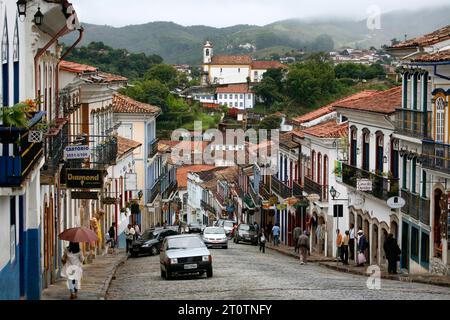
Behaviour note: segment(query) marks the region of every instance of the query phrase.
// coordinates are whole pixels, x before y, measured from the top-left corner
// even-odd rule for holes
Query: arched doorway
[[[390,232],[394,235],[395,239],[398,239],[399,235],[398,234],[398,225],[396,221],[392,221],[391,224],[390,228]]]
[[[387,227],[383,227],[382,225],[381,230],[381,243],[380,241],[381,249],[380,248],[381,255],[380,260],[381,264],[385,264],[387,260],[386,259],[386,253],[384,250],[384,244],[386,241],[389,233]]]
[[[371,246],[370,244],[372,257],[371,262],[373,264],[378,264],[379,260],[378,252],[379,250],[379,240],[378,242],[379,234],[379,230],[377,225],[375,224],[374,223],[372,229]]]
[[[317,237],[318,243],[317,242],[318,253],[320,254],[324,253],[325,249],[325,239],[326,227],[326,223],[325,219],[321,214],[318,219],[317,233]]]
[[[441,233],[442,233],[441,226],[441,222],[440,224],[441,218],[442,210],[445,210],[447,202],[445,198],[441,189],[436,189],[434,192],[434,220],[433,231],[434,235],[433,240],[434,246],[434,257],[442,258],[442,248]]]
[[[362,229],[366,238],[369,243],[364,253],[369,263],[372,263],[372,261],[369,261],[371,256],[370,257],[371,251],[372,240],[370,237],[370,223],[368,219],[364,219],[363,225],[363,229]]]

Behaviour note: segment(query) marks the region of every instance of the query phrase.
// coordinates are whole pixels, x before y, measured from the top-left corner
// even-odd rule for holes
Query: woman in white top
[[[71,243],[65,250],[64,255],[62,259],[63,265],[61,272],[61,276],[67,279],[67,284],[70,291],[70,299],[77,299],[77,293],[80,288],[81,280],[83,272],[82,266],[83,266],[84,257],[80,249],[79,243]]]

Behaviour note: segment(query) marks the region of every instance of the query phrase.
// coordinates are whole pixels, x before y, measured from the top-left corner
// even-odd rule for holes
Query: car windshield
[[[225,230],[222,228],[206,228],[204,232],[204,234],[225,234]]]
[[[190,224],[189,227],[198,228],[201,226],[198,224]]]
[[[247,231],[254,231],[254,227],[249,225],[241,225],[240,228],[240,230]]]
[[[197,248],[204,248],[205,246],[202,240],[198,237],[183,237],[179,238],[169,239],[167,249],[168,250],[184,249]]]
[[[142,235],[142,239],[145,240],[149,240],[156,239],[158,237],[159,233],[154,233],[154,231],[153,231],[147,230],[149,231],[145,231]]]
[[[234,225],[233,222],[229,221],[225,221],[224,224],[225,227],[228,227],[233,228]]]

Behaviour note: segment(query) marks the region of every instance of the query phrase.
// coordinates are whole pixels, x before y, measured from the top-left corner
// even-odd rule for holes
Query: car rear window
[[[227,221],[225,223],[224,221],[224,226],[229,227],[233,227],[234,223],[233,225],[233,222]]]
[[[255,230],[253,226],[247,225],[241,225],[240,228],[241,230],[246,231],[253,231]]]
[[[224,234],[225,232],[226,231],[222,228],[206,228],[204,232],[204,234]]]
[[[169,239],[167,248],[169,249],[167,250],[174,249],[184,249],[197,248],[201,248],[205,247],[205,245],[202,240],[198,237],[181,237],[183,238],[179,238]]]

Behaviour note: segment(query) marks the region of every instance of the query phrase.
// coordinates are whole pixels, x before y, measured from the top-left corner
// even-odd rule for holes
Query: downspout
[[[38,69],[39,60],[46,51],[63,35],[69,30],[67,26],[67,24],[65,24],[63,28],[46,44],[43,48],[39,50],[34,59],[35,75],[35,94],[36,98],[41,98],[38,95],[39,87],[38,89],[39,80]]]
[[[61,63],[73,50],[81,41],[83,37],[84,32],[84,28],[82,27],[78,30],[79,32],[79,37],[71,47],[67,49],[65,53],[61,56],[57,64],[56,69],[56,77],[55,82],[56,82],[55,86],[56,100],[56,107],[57,105],[56,112],[56,117],[58,120],[59,116],[59,111],[60,107],[59,104],[60,100],[59,89],[59,77],[60,65]]]

